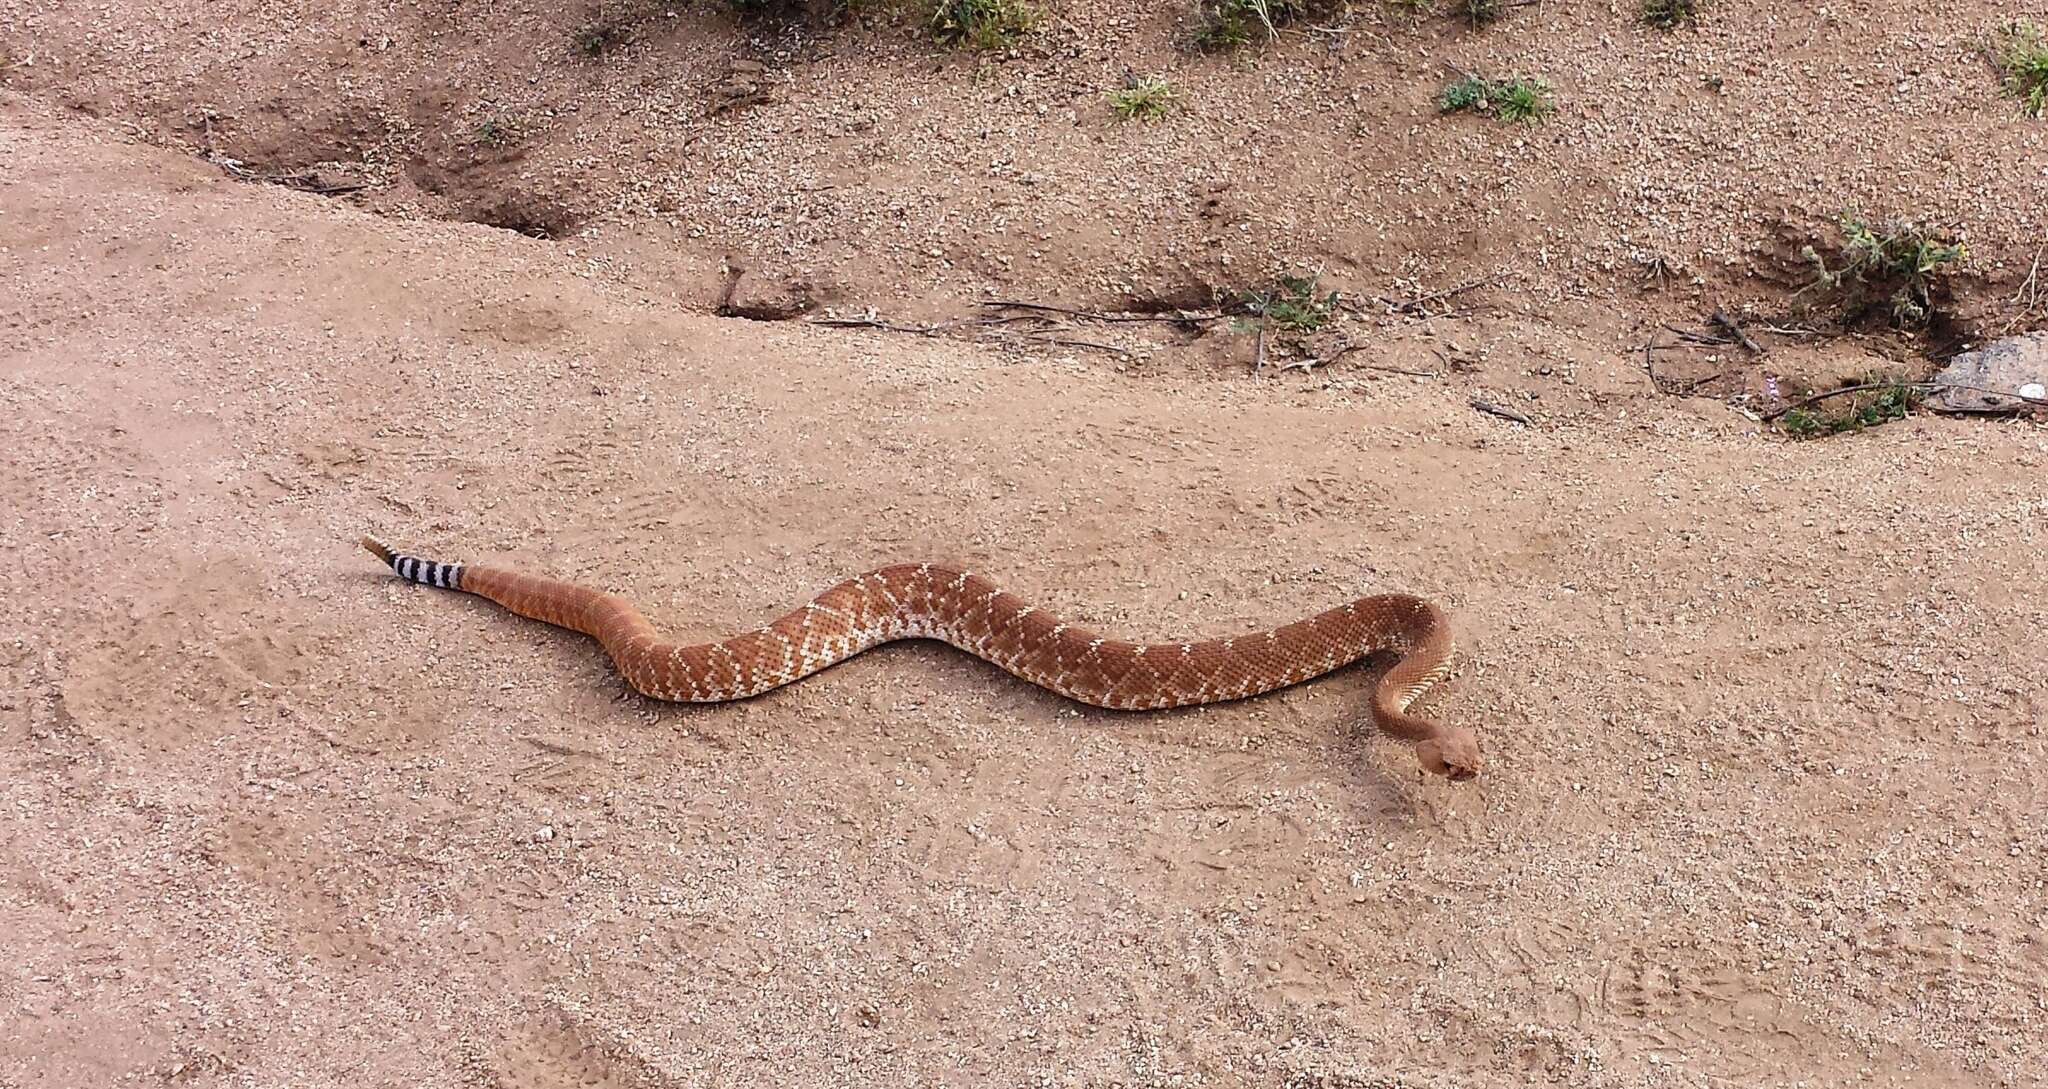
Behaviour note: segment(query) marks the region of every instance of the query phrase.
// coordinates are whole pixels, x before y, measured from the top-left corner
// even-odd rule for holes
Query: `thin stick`
[[[984,328],[1012,324],[1021,320],[1037,320],[1014,317],[988,317],[952,319],[928,325],[915,325],[891,322],[874,317],[872,309],[868,316],[839,318],[815,318],[806,320],[805,324],[834,327],[874,328],[889,331],[934,336],[958,328]]]
[[[1036,342],[1096,349],[1127,357],[1133,354],[1130,350],[1119,346],[1093,341],[1079,339],[1046,337],[1034,334],[1025,334]]]
[[[1362,346],[1346,339],[1340,346],[1321,356],[1313,357],[1285,364],[1278,368],[1277,372],[1299,369],[1305,371],[1312,371],[1315,367],[1328,365]]]
[[[1678,327],[1665,322],[1661,328],[1692,344],[1710,347],[1716,347],[1725,346],[1735,342],[1727,337],[1715,335],[1705,335]]]
[[[209,154],[208,160],[234,177],[247,181],[280,185],[320,195],[332,195],[360,190],[369,187],[367,182],[344,181],[329,183],[319,181],[316,175],[309,171],[290,173],[264,173],[252,170],[237,160],[215,154]],[[140,136],[143,130],[124,121]]]
[[[1751,338],[1747,334],[1737,322],[1723,311],[1716,308],[1711,317],[1711,321],[1726,331],[1747,350],[1753,354],[1764,355],[1764,349]]]
[[[1136,323],[1157,322],[1178,324],[1195,323],[1217,320],[1224,316],[1219,313],[1203,313],[1167,315],[1145,315],[1113,314],[1018,300],[987,300],[979,302],[980,306],[998,309],[1020,309],[1065,314],[1095,321]]]
[[[2011,301],[2019,310],[2003,329],[2009,334],[2042,309],[2044,294],[2038,279],[2043,253],[2048,247],[2036,251],[2028,273]]]
[[[1382,297],[1380,301],[1394,313],[1419,313],[1431,303],[1447,300],[1476,289],[1501,282],[1508,278],[1506,273],[1489,278],[1473,281],[1429,294],[1398,301]]]
[[[1297,369],[1310,372],[1316,367],[1329,365],[1351,353],[1366,346],[1346,339],[1341,345],[1321,356],[1285,364],[1276,369],[1276,373]],[[1349,365],[1361,369],[1421,377],[1439,377],[1439,371],[1421,371],[1384,364],[1368,363],[1358,363]]]
[[[2048,407],[2048,397],[2040,398],[2029,397],[2016,392],[1960,383],[1936,382],[1877,382],[1851,385],[1824,392],[1787,405],[1762,416],[1761,421],[1769,424],[1791,412],[1837,396],[1876,389],[1902,387],[1925,392],[1932,392],[1948,389],[1964,390],[2013,399],[2031,405]]]
[[[2029,272],[2011,301],[2015,303],[2027,301],[2030,307],[2039,300],[2040,292],[2035,286],[2044,250],[2037,250],[2031,263]]]
[[[1497,405],[1480,399],[1475,398],[1470,400],[1470,406],[1481,412],[1513,421],[1525,425],[1532,425],[1529,417],[1513,409]]]
[[[1265,324],[1262,322],[1257,329],[1253,373],[1254,377],[1261,374],[1265,365],[1267,354],[1267,332]]]
[[[1440,372],[1410,369],[1381,364],[1364,363],[1350,365],[1361,369],[1412,376],[1434,378],[1440,376]]]
[[[808,324],[830,327],[874,328],[880,330],[930,336],[939,335],[943,330],[938,326],[916,326],[893,323],[875,319],[857,318],[825,318],[809,320]]]
[[[1645,372],[1657,392],[1670,396],[1691,396],[1708,384],[1727,377],[1727,372],[1723,371],[1682,383],[1672,381],[1657,373],[1654,366],[1654,351],[1661,348],[1686,346],[1682,345],[1663,346],[1657,342],[1657,333],[1653,331],[1651,338],[1642,346]],[[1709,338],[1665,324],[1664,329],[1700,346],[1724,346],[1734,342],[1724,339]]]
[[[1439,377],[1442,372],[1399,367],[1387,364],[1371,363],[1351,363],[1350,367],[1388,373],[1431,378]],[[1354,344],[1348,344],[1319,362],[1326,363],[1332,362],[1346,354],[1363,346]]]

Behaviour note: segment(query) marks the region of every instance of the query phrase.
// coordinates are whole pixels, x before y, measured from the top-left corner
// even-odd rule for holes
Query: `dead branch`
[[[1712,323],[1723,329],[1749,352],[1759,355],[1764,354],[1764,349],[1743,330],[1740,324],[1720,309],[1716,309],[1711,316]]]
[[[1726,336],[1703,334],[1675,326],[1668,323],[1662,323],[1662,329],[1675,335],[1688,343],[1704,347],[1722,347],[1736,342]]]

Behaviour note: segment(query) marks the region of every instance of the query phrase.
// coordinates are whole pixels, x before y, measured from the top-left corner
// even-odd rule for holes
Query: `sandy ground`
[[[2048,744],[2040,728],[2048,572],[2048,436],[2037,423],[1917,419],[1833,442],[1788,444],[1718,403],[1657,396],[1616,339],[1510,316],[1496,337],[1575,367],[1525,428],[1468,407],[1527,359],[1437,381],[1356,369],[1252,381],[1237,367],[1116,368],[1099,356],[709,318],[508,231],[378,218],[319,197],[241,183],[111,125],[13,98],[0,107],[0,513],[0,1037],[0,1086],[92,1086],[1952,1086],[2041,1084]],[[1479,730],[1491,765],[1476,784],[1420,781],[1408,752],[1363,727],[1356,672],[1245,704],[1153,716],[1079,710],[942,647],[890,647],[743,706],[676,708],[626,696],[593,645],[462,598],[401,586],[351,543],[366,530],[446,558],[508,560],[623,591],[677,632],[731,632],[862,568],[911,556],[967,562],[1072,618],[1142,637],[1219,632],[1283,621],[1375,588],[1436,594],[1453,609],[1468,658],[1433,709]]]
[[[1990,60],[1999,27],[2028,8],[1986,0],[1875,0],[1830,4],[1711,0],[1699,26],[1673,35],[1638,25],[1636,0],[1553,0],[1515,5],[1498,26],[1473,31],[1440,2],[1420,18],[1374,0],[1290,30],[1279,47],[1221,57],[1187,53],[1196,0],[1149,4],[1039,2],[1046,18],[1012,56],[985,59],[933,50],[913,3],[865,0],[859,20],[833,29],[733,21],[716,0],[509,3],[487,0],[0,0],[0,82],[127,124],[153,141],[234,158],[261,174],[308,170],[371,184],[347,199],[393,215],[453,216],[542,230],[702,304],[717,299],[727,258],[824,305],[935,313],[989,293],[1077,302],[1182,300],[1251,284],[1281,268],[1319,268],[1333,285],[1370,292],[1401,276],[1438,286],[1508,270],[1537,306],[1608,303],[1659,318],[1718,304],[1781,305],[1805,242],[1831,245],[1833,216],[1906,217],[1969,235],[1974,254],[1961,308],[1979,313],[2010,300],[2048,240],[2039,126],[2022,123]],[[1435,96],[1459,71],[1541,78],[1554,88],[1557,114],[1538,127],[1438,115]],[[1118,124],[1104,96],[1131,71],[1160,75],[1174,86],[1174,110],[1158,124]],[[594,28],[614,42],[598,57],[576,46]]]

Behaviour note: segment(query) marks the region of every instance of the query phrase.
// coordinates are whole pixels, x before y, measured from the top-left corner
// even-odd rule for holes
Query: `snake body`
[[[935,639],[977,656],[1030,683],[1081,703],[1117,710],[1165,709],[1247,698],[1309,680],[1383,650],[1400,655],[1374,688],[1372,710],[1383,732],[1414,744],[1423,768],[1459,781],[1476,776],[1481,760],[1472,732],[1411,715],[1408,707],[1450,672],[1454,646],[1446,614],[1426,598],[1396,594],[1366,596],[1289,625],[1234,637],[1188,642],[1141,644],[1107,638],[1065,623],[972,572],[932,563],[890,565],[847,580],[761,628],[723,640],[689,645],[664,640],[636,608],[621,598],[567,582],[493,566],[443,563],[400,553],[367,536],[361,543],[407,581],[475,594],[526,617],[593,636],[601,643],[628,684],[647,697],[669,701],[718,702],[750,698],[800,679],[888,641]]]

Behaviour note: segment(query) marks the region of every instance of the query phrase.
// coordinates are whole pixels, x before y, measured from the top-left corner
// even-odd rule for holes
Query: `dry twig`
[[[1532,421],[1528,416],[1514,409],[1500,406],[1478,398],[1472,398],[1469,403],[1475,409],[1484,413],[1513,421],[1523,425],[1531,425]]]
[[[2010,333],[2026,322],[2041,314],[2048,313],[2048,290],[2041,285],[2039,275],[2044,252],[2048,252],[2048,246],[2036,251],[2027,275],[2011,300],[2018,310],[2003,331]]]
[[[1326,366],[1366,346],[1346,340],[1337,347],[1320,356],[1288,363],[1276,368],[1276,373],[1294,370],[1312,371],[1316,367]],[[1417,370],[1376,363],[1355,363],[1348,365],[1360,369],[1421,377],[1437,377],[1439,372]]]
[[[1398,301],[1382,297],[1379,301],[1386,305],[1390,313],[1406,313],[1425,317],[1427,308],[1432,303],[1445,301],[1479,288],[1499,283],[1509,278],[1505,274],[1461,284],[1439,291]]]
[[[1064,314],[1094,321],[1117,323],[1136,323],[1157,322],[1177,324],[1191,324],[1217,320],[1224,316],[1220,313],[1196,312],[1179,312],[1173,315],[1155,314],[1113,314],[1018,300],[985,300],[978,305],[995,309],[1017,309]]]
[[[1018,319],[1007,318],[957,319],[925,325],[903,324],[880,319],[870,310],[866,315],[846,318],[811,318],[805,323],[830,327],[874,328],[887,331],[929,336],[938,336],[956,329],[967,328],[984,328],[1008,324]]]
[[[252,170],[239,160],[215,153],[207,156],[211,162],[239,180],[280,185],[320,195],[334,195],[368,188],[368,182],[342,181],[324,181],[317,173],[310,171],[279,173],[264,173]]]
[[[1088,348],[1112,353],[1121,356],[1128,357],[1133,354],[1130,350],[1116,345],[1073,338],[1055,338],[1027,332],[1026,336],[1037,342],[1055,345]]]
[[[1721,347],[1736,342],[1726,336],[1704,334],[1678,327],[1667,323],[1662,323],[1662,329],[1673,334],[1690,344],[1706,347]]]
[[[1765,350],[1746,333],[1738,322],[1721,310],[1716,309],[1711,316],[1712,323],[1725,330],[1737,343],[1753,354],[1763,355]]]
[[[1995,389],[1970,384],[1946,382],[1891,382],[1887,381],[1855,384],[1823,392],[1786,405],[1760,417],[1761,422],[1770,423],[1792,412],[1834,397],[1877,389],[1903,387],[1926,393],[1949,389],[1963,390],[2007,398],[2038,407],[2048,407],[2048,398],[2029,397],[2013,391]]]

